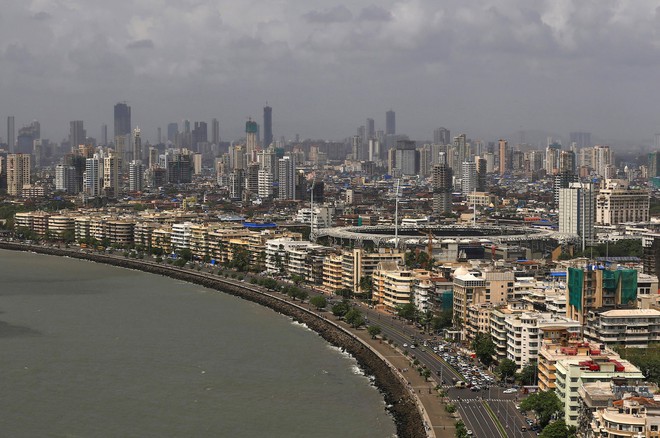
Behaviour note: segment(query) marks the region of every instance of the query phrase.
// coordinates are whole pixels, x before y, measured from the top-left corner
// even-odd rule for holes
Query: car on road
[[[469,436],[473,436],[473,434],[472,430],[468,429],[467,431],[467,435]]]
[[[510,388],[503,391],[504,394],[510,394],[517,393],[518,391],[518,390],[514,388]]]

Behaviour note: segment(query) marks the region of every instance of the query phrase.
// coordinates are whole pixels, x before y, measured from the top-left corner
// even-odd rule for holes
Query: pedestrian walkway
[[[415,394],[426,412],[429,420],[431,424],[427,426],[432,429],[436,437],[441,438],[453,438],[455,435],[455,424],[458,418],[449,413],[445,410],[445,406],[437,390],[435,390],[436,384],[432,379],[427,381],[417,372],[415,367],[411,365],[410,359],[385,342],[371,339],[366,330],[350,330],[377,351],[395,367],[408,383],[408,387],[411,392]]]

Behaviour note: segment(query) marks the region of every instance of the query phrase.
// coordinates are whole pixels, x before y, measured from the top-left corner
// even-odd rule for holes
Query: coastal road
[[[501,435],[484,404],[486,402],[505,429],[508,437],[535,437],[536,433],[528,430],[523,433],[522,428],[529,428],[525,418],[516,407],[518,394],[503,394],[504,388],[494,385],[487,389],[475,392],[468,389],[458,389],[453,387],[453,382],[457,379],[462,379],[461,375],[430,348],[407,348],[408,352],[431,370],[436,381],[447,389],[449,398],[456,404],[466,425],[477,436],[491,437]],[[369,320],[369,324],[376,324],[382,327],[382,333],[401,347],[405,344],[412,345],[413,337],[421,344],[425,340],[433,342],[430,338],[419,333],[419,330],[396,317],[379,312],[361,304],[360,308]]]

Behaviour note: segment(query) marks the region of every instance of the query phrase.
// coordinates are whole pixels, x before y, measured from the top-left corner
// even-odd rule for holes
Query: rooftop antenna
[[[398,235],[398,223],[399,225],[398,216],[399,195],[400,179],[397,179],[396,191],[395,198],[395,247],[398,251],[399,244]]]

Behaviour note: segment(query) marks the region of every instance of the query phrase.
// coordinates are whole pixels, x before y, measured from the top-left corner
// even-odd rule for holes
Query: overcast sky
[[[583,130],[614,142],[628,139],[641,143],[660,131],[660,1],[558,0],[540,1],[518,0],[483,1],[477,0],[344,1],[320,0],[5,0],[0,13],[0,137],[6,138],[5,116],[16,116],[16,129],[36,118],[42,123],[42,135],[58,141],[68,135],[68,121],[83,119],[89,135],[100,137],[100,125],[106,122],[112,135],[114,103],[126,100],[132,108],[134,125],[139,124],[146,139],[155,140],[156,128],[172,121],[220,119],[223,140],[239,138],[249,115],[261,123],[263,107],[267,101],[273,108],[275,136],[338,139],[351,135],[369,117],[376,120],[376,129],[384,129],[386,110],[396,110],[398,133],[406,133],[415,139],[431,139],[433,129],[442,126],[476,139],[491,140],[523,130],[539,129],[565,136],[572,130]]]

